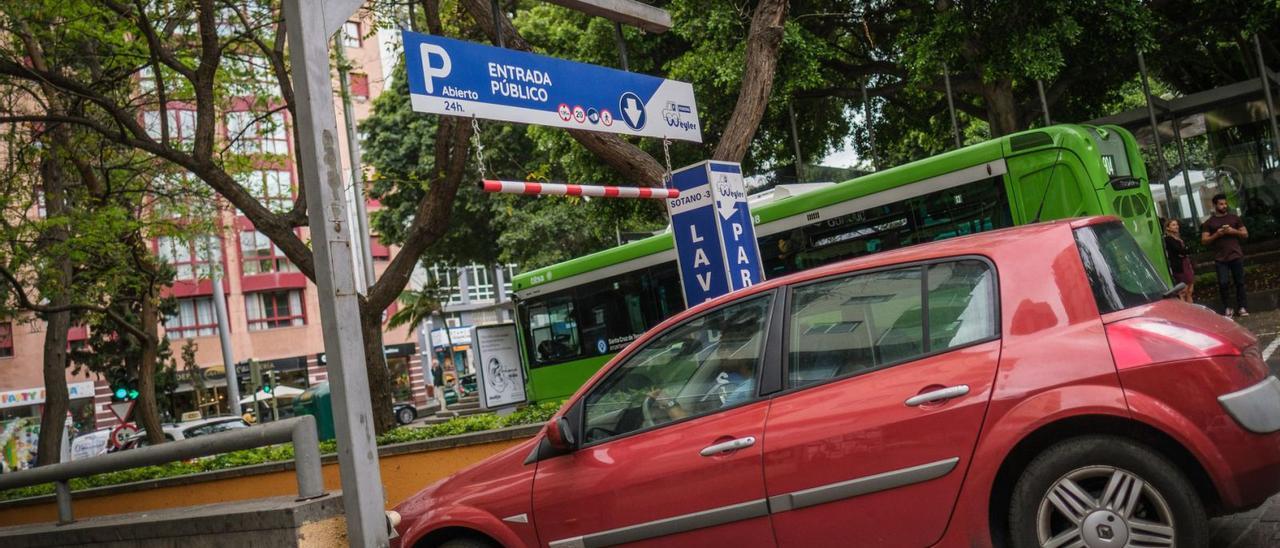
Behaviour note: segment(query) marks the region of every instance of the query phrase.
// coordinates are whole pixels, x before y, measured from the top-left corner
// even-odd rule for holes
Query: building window
[[[466,268],[468,276],[468,295],[471,301],[482,300],[494,300],[494,291],[491,272],[488,267],[477,265],[471,265]]]
[[[271,64],[264,56],[244,56],[226,55],[220,68],[221,68],[226,79],[230,82],[227,86],[227,95],[231,97],[281,97],[279,84]]]
[[[14,347],[12,326],[12,322],[0,322],[0,357],[12,357],[14,354]]]
[[[280,112],[265,114],[247,111],[228,112],[226,116],[227,136],[232,151],[242,154],[264,153],[269,154],[288,154],[288,140],[284,114]]]
[[[242,257],[243,275],[249,275],[276,272],[294,272],[298,270],[287,258],[269,239],[266,235],[255,230],[240,232],[240,244]]]
[[[455,276],[457,269],[451,266],[439,264],[435,264],[428,271],[428,283],[437,289],[440,302],[445,305],[454,304],[459,304],[463,302],[462,296],[458,288]]]
[[[211,336],[217,334],[217,323],[212,297],[178,299],[178,308],[175,314],[167,316],[164,323],[166,337],[171,340],[178,340],[206,336]]]
[[[389,260],[391,255],[389,247],[383,244],[378,235],[370,236],[370,250],[372,258],[376,260]]]
[[[361,26],[359,22],[349,21],[343,25],[343,42],[345,47],[352,48],[356,48],[361,47],[362,41]]]
[[[512,281],[515,275],[519,272],[516,264],[509,264],[502,267],[504,275],[503,280],[502,294],[505,296],[512,294]]]
[[[305,324],[305,318],[301,300],[301,290],[287,290],[266,292],[252,293],[245,296],[249,331],[253,331],[292,326],[300,326]]]
[[[170,108],[165,110],[167,122],[168,135],[171,142],[189,144],[193,142],[196,128],[196,114],[194,110]],[[149,137],[159,140],[162,136],[161,111],[145,111],[143,115],[143,126]]]
[[[294,196],[290,172],[285,170],[259,170],[239,174],[236,178],[241,185],[271,211],[281,213],[291,211],[294,205]]]
[[[157,239],[157,255],[176,270],[175,280],[187,280],[211,277],[212,273],[212,266],[221,262],[221,250],[218,240],[211,235],[189,239],[170,237],[162,237]]]
[[[369,98],[369,80],[367,74],[357,73],[349,73],[349,85],[351,94],[356,97]]]

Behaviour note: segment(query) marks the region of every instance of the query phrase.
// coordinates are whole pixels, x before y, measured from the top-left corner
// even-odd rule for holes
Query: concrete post
[[[373,426],[373,419],[365,361],[351,245],[355,230],[347,221],[346,201],[341,170],[328,47],[329,39],[361,5],[363,0],[332,0],[325,2],[284,0],[283,5],[291,57],[299,143],[298,166],[307,189],[308,211],[316,267],[315,272],[331,388],[343,499],[349,542],[352,546],[377,547],[388,546],[388,535]]]
[[[349,72],[347,68],[343,38],[341,34],[334,39],[335,57],[338,67],[340,94],[342,100],[353,196],[353,202],[358,233],[357,248],[360,252],[360,260],[365,292],[376,283],[376,278],[371,251],[370,229],[364,190],[361,152],[358,139],[349,82]]]
[[[224,291],[220,265],[215,265],[211,279],[213,290],[212,298],[215,310],[215,314],[218,325],[220,343],[226,378],[228,402],[229,408],[234,415],[241,415],[240,395],[238,381],[238,375],[231,342],[226,300]]]

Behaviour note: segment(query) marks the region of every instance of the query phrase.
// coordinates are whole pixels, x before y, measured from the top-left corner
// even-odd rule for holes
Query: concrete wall
[[[291,462],[267,464],[208,473],[73,492],[73,511],[77,518],[118,514],[297,494],[297,486]],[[541,429],[539,424],[396,445],[380,448],[380,463],[388,510],[430,484],[472,464],[526,440]],[[0,526],[57,521],[57,511],[53,496],[0,502]],[[322,469],[326,491],[339,491],[341,487],[336,457],[328,456]]]

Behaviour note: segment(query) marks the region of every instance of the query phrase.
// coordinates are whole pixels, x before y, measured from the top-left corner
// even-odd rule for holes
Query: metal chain
[[[670,183],[672,176],[672,166],[669,148],[670,140],[664,137],[663,142],[663,150],[665,162],[665,167],[666,169],[663,175],[663,186],[666,187]]]
[[[475,147],[479,173],[482,180],[486,179],[486,170],[484,158],[484,148],[480,136],[481,132],[477,117],[473,116],[472,121],[473,136],[472,140]]]

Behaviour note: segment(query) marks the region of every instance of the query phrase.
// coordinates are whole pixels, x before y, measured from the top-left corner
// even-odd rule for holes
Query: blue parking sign
[[[686,305],[691,307],[731,291],[751,286],[763,280],[760,258],[739,164],[727,162],[706,161],[674,171],[670,186],[681,191],[680,197],[666,200],[672,223],[672,229]]]

